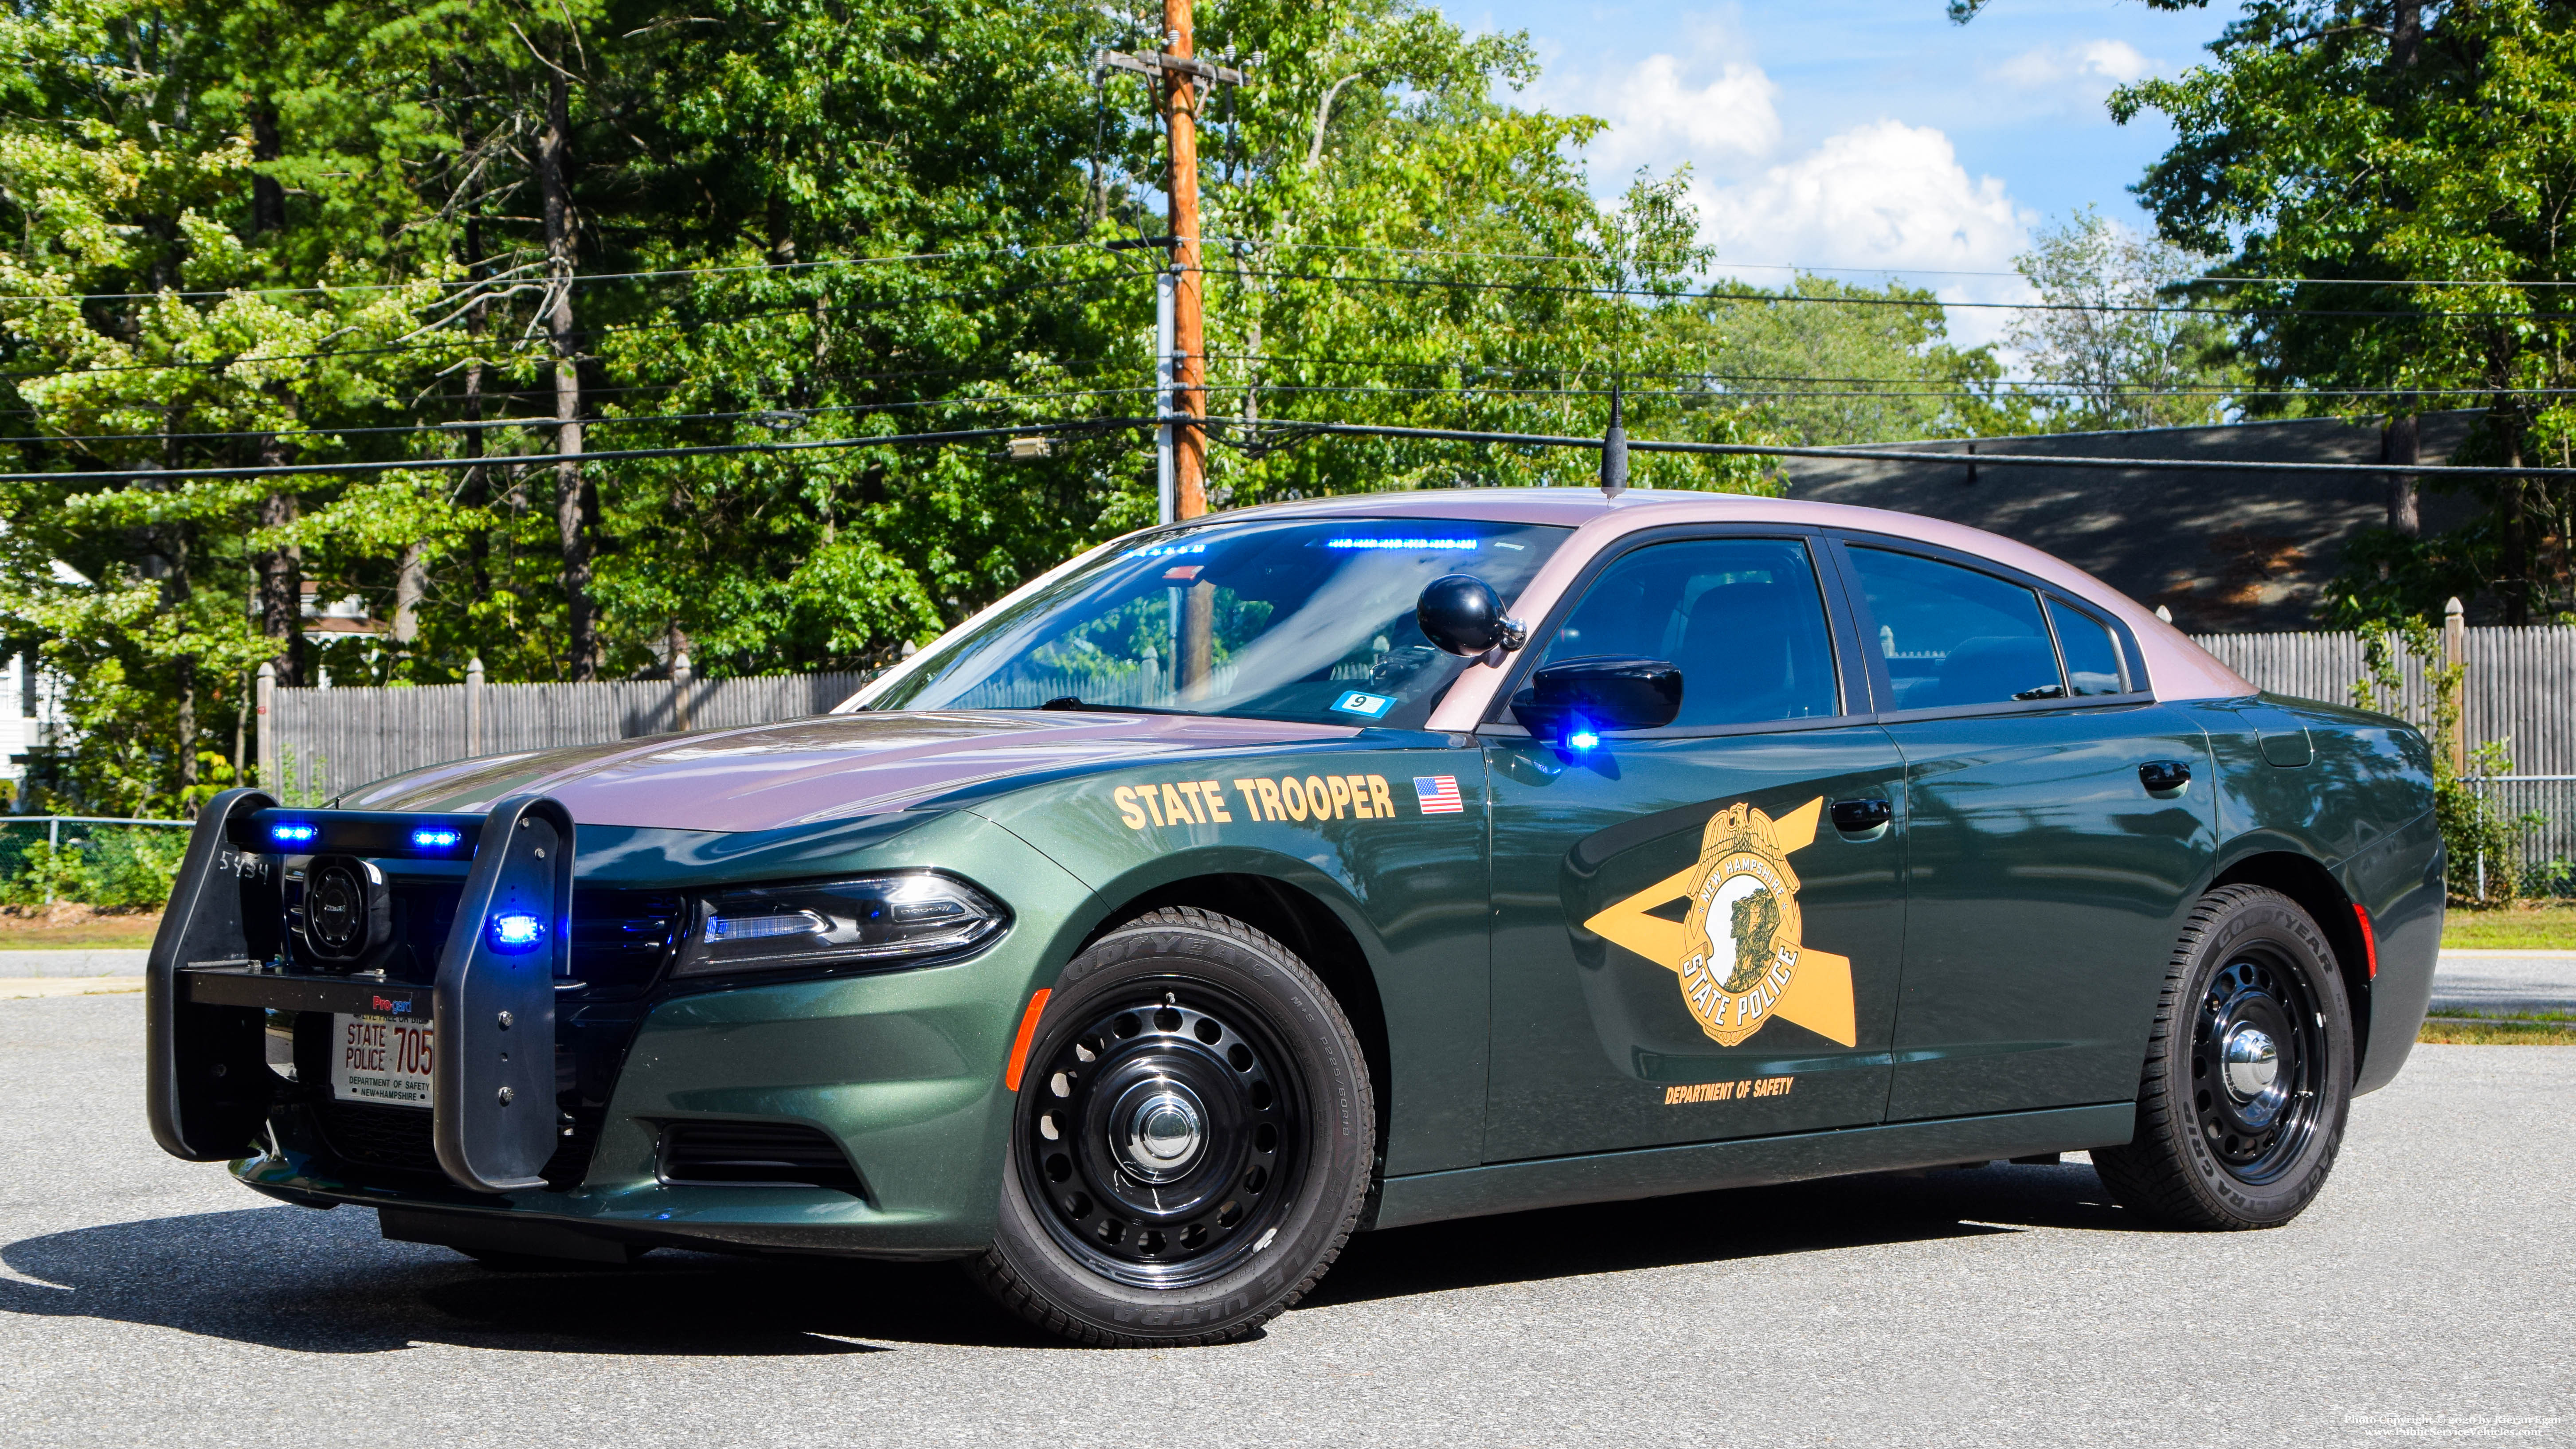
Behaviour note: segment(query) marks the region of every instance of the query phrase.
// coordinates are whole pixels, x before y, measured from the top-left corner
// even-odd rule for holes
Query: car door
[[[1485,729],[1493,830],[1492,1036],[1485,1157],[1490,1162],[1875,1122],[1884,1108],[1901,944],[1904,825],[1894,809],[1902,762],[1887,735],[1868,722],[1864,667],[1836,591],[1821,587],[1820,535],[1781,532],[1650,537],[1597,564],[1568,609],[1533,635],[1524,670],[1583,656],[1625,655],[1667,660],[1683,671],[1681,716],[1666,729],[1604,734],[1591,750],[1562,749],[1501,718]]]
[[[1866,637],[1884,725],[1904,758],[1908,830],[1903,1000],[1896,1019],[1891,1121],[2126,1100],[2135,1095],[2142,1051],[2166,960],[2212,858],[2213,840],[2205,736],[2182,712],[2153,702],[2135,644],[2111,618],[1985,560],[1883,538],[1848,536],[1836,540]],[[2198,782],[2157,791],[2140,767],[2175,762],[2192,767]]]

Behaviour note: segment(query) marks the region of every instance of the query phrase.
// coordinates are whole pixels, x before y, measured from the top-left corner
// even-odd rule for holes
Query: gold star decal
[[[1813,843],[1824,802],[1820,797],[1776,820],[1740,801],[1713,814],[1704,831],[1700,858],[1694,865],[1610,906],[1585,922],[1586,929],[1677,974],[1686,1005],[1707,1035],[1723,1046],[1733,1047],[1776,1019],[1791,1021],[1848,1048],[1856,1043],[1854,992],[1849,958],[1808,948],[1800,941],[1799,882],[1785,857]],[[1691,904],[1679,923],[1649,913],[1681,899]]]

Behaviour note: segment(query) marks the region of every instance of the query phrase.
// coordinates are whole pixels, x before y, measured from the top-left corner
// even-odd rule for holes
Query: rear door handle
[[[2169,794],[2183,790],[2191,781],[2191,766],[2186,761],[2154,761],[2139,765],[2138,772],[2143,787],[2151,794]]]
[[[1830,811],[1835,828],[1846,833],[1861,834],[1888,824],[1892,819],[1892,805],[1888,800],[1872,798],[1834,802]]]

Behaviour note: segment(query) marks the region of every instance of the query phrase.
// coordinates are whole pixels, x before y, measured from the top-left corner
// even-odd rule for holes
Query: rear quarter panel
[[[2401,720],[2353,708],[2268,694],[2194,706],[2210,736],[2220,830],[2219,873],[2267,853],[2297,854],[2325,868],[2349,904],[2367,910],[2377,943],[2378,972],[2346,972],[2362,981],[2353,1001],[2362,1051],[2356,1092],[2383,1086],[2405,1061],[2423,1017],[2438,953],[2444,895],[2442,850],[2434,821],[2431,748],[2421,733]],[[2319,921],[2342,952],[2362,950],[2355,918]],[[2304,765],[2284,766],[2286,736],[2303,733],[2309,758]]]

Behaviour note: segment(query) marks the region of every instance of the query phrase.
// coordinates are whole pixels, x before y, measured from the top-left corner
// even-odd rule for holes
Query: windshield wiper
[[[1197,713],[1192,711],[1134,705],[1117,705],[1086,702],[1075,696],[1060,696],[1048,700],[1035,707],[1039,710],[1120,713],[1164,714],[1168,715]]]

